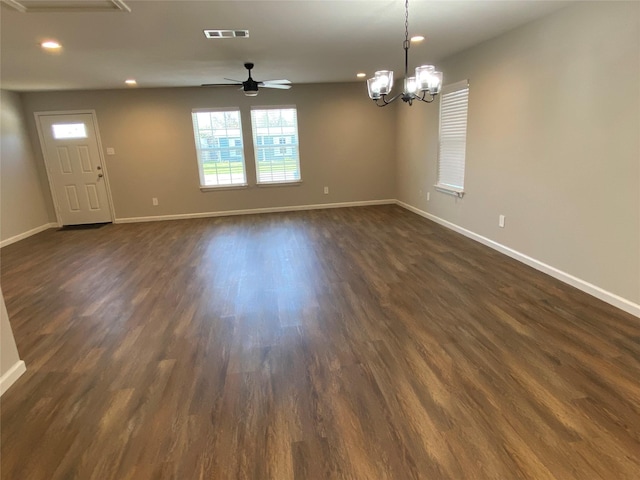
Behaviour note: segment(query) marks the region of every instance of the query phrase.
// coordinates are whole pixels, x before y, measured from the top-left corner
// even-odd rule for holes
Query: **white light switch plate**
[[[108,147],[106,150],[106,154],[109,155],[115,155],[115,149],[111,147]]]

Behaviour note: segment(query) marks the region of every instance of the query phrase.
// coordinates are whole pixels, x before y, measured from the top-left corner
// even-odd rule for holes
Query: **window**
[[[84,123],[78,123],[74,124],[52,124],[52,130],[54,139],[66,139],[87,138],[86,128]]]
[[[297,182],[301,181],[298,143],[297,112],[295,107],[286,107],[272,108],[260,107],[251,110],[253,138],[256,162],[257,184]]]
[[[438,177],[436,189],[461,196],[464,192],[465,157],[466,143],[469,87],[467,80],[443,87],[440,105],[440,123],[438,165]]]
[[[237,185],[246,185],[246,180],[240,111],[236,109],[193,111],[192,115],[201,187],[213,187]]]

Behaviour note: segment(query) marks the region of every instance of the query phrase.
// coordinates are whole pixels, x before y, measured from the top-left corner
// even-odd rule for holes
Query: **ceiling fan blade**
[[[242,84],[243,82],[244,81],[234,79],[226,78],[225,76],[224,80],[226,80],[230,82],[234,82],[238,84]]]
[[[290,81],[286,79],[278,79],[274,80],[264,80],[260,82],[265,84],[267,83],[278,84],[291,84],[291,81]]]
[[[269,84],[259,84],[261,88],[262,87],[266,88],[285,89],[290,89],[291,87],[291,85],[279,84],[273,84],[267,83]]]
[[[203,84],[200,86],[205,87],[214,87],[229,86],[233,86],[240,85],[242,84],[238,84],[234,83],[235,84],[229,83],[213,83],[211,84]]]

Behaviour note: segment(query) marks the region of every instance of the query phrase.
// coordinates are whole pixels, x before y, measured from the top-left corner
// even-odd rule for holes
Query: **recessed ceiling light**
[[[129,79],[125,80],[125,82],[127,85],[132,85],[130,86],[137,85],[137,81],[134,79]]]
[[[57,42],[52,40],[49,40],[45,41],[40,44],[42,48],[49,50],[53,50],[60,49],[61,45]]]
[[[363,78],[366,77],[366,73],[360,72],[359,74],[358,72],[356,76],[359,78]]]
[[[410,38],[411,42],[420,42],[424,40],[425,38],[425,37],[421,35],[417,35]]]

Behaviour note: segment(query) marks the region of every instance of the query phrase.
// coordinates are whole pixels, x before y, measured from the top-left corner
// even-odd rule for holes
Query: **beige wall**
[[[117,219],[261,208],[389,199],[395,198],[395,117],[378,109],[369,101],[363,84],[296,85],[288,91],[262,89],[256,98],[246,97],[235,88],[131,89],[100,91],[29,93],[23,94],[25,109],[29,117],[31,136],[38,142],[32,112],[89,109],[96,111],[103,148],[113,147],[117,155],[105,157]],[[244,132],[246,160],[250,185],[248,189],[207,192],[200,192],[191,116],[192,108],[240,106]],[[251,140],[250,107],[254,105],[292,105],[296,105],[298,113],[302,182],[300,186],[256,187]],[[152,206],[152,196],[160,199],[157,207]],[[329,195],[323,195],[323,186],[329,186]],[[38,146],[38,161],[43,162]]]
[[[536,259],[633,302],[640,302],[640,2],[579,2],[552,15],[501,36],[451,58],[439,65],[445,73],[445,84],[469,78],[470,90],[467,159],[464,199],[436,192],[438,108],[426,106],[398,109],[398,157],[397,180],[398,199]],[[506,228],[498,228],[498,214],[506,214]],[[419,192],[431,192],[431,202]]]
[[[2,90],[0,96],[0,240],[5,240],[55,221],[55,217],[46,180],[46,173],[43,167],[38,164],[32,150],[32,146],[27,136],[21,102],[19,94]]]

